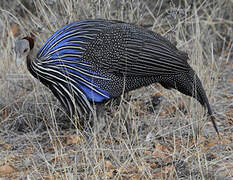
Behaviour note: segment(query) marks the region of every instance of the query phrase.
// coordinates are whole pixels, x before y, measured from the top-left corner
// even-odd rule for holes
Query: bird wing
[[[77,47],[82,46],[83,43],[88,43],[88,41],[93,41],[98,33],[99,33],[108,26],[110,26],[114,24],[120,23],[120,21],[108,21],[100,19],[95,19],[97,20],[90,20],[76,21],[61,28],[52,35],[45,43],[41,48],[37,54],[37,58],[43,60],[48,60],[48,56],[52,58],[56,53],[66,48],[68,52],[73,52],[74,55],[76,53],[73,48],[73,47]],[[60,53],[61,54],[64,52]]]
[[[92,59],[92,61],[96,63],[92,65],[100,69],[116,75],[133,76],[157,75],[170,74],[176,74],[180,72],[186,72],[191,68],[187,62],[188,57],[186,53],[180,51],[166,39],[159,35],[153,32],[131,24],[122,23],[118,23],[107,27],[100,33],[96,37],[95,41],[92,42],[87,49],[85,56],[88,59]]]
[[[135,25],[117,21],[111,21],[98,19],[96,20],[87,20],[75,22],[65,26],[52,35],[40,50],[37,55],[37,58],[47,63],[51,60],[55,63],[56,59],[63,60],[72,60],[68,62],[73,63],[82,61],[92,67],[93,71],[97,70],[112,73],[119,76],[140,76],[151,75],[174,74],[187,71],[191,68],[187,62],[188,55],[180,51],[166,39],[159,35],[151,31]]]

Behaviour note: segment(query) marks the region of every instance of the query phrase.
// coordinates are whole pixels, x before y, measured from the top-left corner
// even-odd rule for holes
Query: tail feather
[[[217,134],[219,135],[219,133],[212,110],[210,106],[209,101],[207,97],[206,93],[199,78],[193,70],[192,70],[188,73],[190,81],[192,85],[193,92],[191,96],[197,99],[200,103],[201,104],[207,109],[208,115],[209,116],[211,121],[212,121],[213,126]]]
[[[212,121],[213,126],[218,135],[219,135],[219,132],[216,124],[215,119],[213,115],[213,113],[209,103],[209,100],[208,99],[205,91],[200,80],[196,74],[194,80],[195,87],[196,85],[197,96],[197,100],[207,109],[208,115],[209,116],[211,121]]]
[[[158,77],[158,80],[161,85],[166,88],[169,89],[173,88],[184,94],[192,97],[198,100],[202,106],[203,106],[207,109],[208,115],[210,118],[213,124],[213,126],[218,135],[219,135],[219,133],[212,110],[209,103],[206,93],[199,78],[193,69],[188,70],[190,71],[184,73],[180,73],[176,75],[171,76],[162,76]]]

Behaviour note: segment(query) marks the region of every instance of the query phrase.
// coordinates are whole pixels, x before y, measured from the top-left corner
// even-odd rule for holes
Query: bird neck
[[[42,68],[40,67],[41,65],[40,66],[39,61],[36,57],[32,59],[31,56],[27,56],[27,58],[26,62],[27,68],[32,75],[37,79],[41,81],[42,83],[43,84],[48,87],[50,87],[51,83],[47,78],[42,75],[41,75],[39,70],[38,69]]]
[[[32,60],[30,56],[28,54],[26,61],[27,68],[32,75],[36,78],[38,79],[37,75],[33,69]]]

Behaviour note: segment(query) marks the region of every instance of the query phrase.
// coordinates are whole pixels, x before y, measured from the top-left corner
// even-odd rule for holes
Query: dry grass
[[[126,0],[115,1],[107,0],[63,0],[57,1],[27,0],[0,1],[0,125],[0,177],[30,179],[198,179],[233,179],[233,116],[232,112],[233,88],[232,70],[233,46],[233,2],[229,0],[202,1],[191,5],[188,0],[178,4],[175,0],[170,2],[163,0],[154,1]],[[110,102],[106,106],[106,117],[109,121],[105,132],[85,138],[76,126],[74,121],[68,119],[57,101],[47,88],[31,77],[24,66],[18,67],[14,62],[15,56],[13,50],[15,40],[28,34],[33,33],[36,38],[36,44],[35,53],[52,33],[64,25],[73,21],[87,18],[99,18],[116,19],[147,26],[169,38],[172,42],[176,42],[178,48],[188,53],[190,58],[189,62],[196,71],[202,81],[216,116],[222,140],[218,140],[213,128],[204,115],[204,110],[196,101],[175,91],[168,91],[157,85],[152,85],[132,92],[129,100],[122,99],[123,104],[130,104],[126,106],[117,106]],[[130,134],[126,131],[124,120],[130,124]],[[194,139],[198,129],[199,137]],[[160,96],[161,102],[154,100]]]

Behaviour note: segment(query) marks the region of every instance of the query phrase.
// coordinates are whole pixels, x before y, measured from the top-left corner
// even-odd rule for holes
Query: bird
[[[94,111],[93,104],[102,104],[125,93],[157,82],[167,89],[175,89],[185,95],[193,97],[205,108],[213,124],[215,131],[219,133],[206,93],[198,76],[188,62],[189,56],[184,52],[179,50],[168,40],[159,34],[138,25],[116,20],[94,19],[76,21],[64,26],[55,32],[45,43],[34,58],[31,54],[34,44],[34,39],[31,37],[26,37],[16,42],[15,48],[16,56],[16,62],[21,62],[26,60],[27,68],[31,74],[43,84],[49,88],[67,112],[70,117],[76,115],[80,116],[92,114]]]

